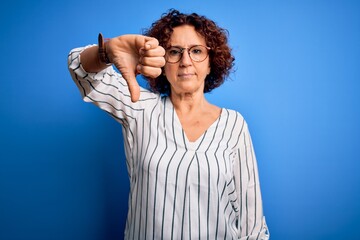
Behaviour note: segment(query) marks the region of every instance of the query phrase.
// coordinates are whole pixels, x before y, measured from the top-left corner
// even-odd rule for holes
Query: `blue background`
[[[80,95],[67,70],[67,54],[72,48],[96,42],[98,31],[109,37],[130,33],[140,33],[171,7],[186,12],[200,12],[230,31],[230,43],[236,58],[236,70],[222,87],[207,96],[215,104],[240,111],[248,121],[258,159],[265,213],[273,240],[304,240],[359,239],[360,217],[360,176],[359,172],[360,112],[360,2],[343,0],[283,1],[279,0],[203,1],[159,1],[73,1],[7,0],[0,3],[0,65],[0,79],[0,240],[122,239],[127,211],[128,183],[120,125],[93,105],[82,102]]]

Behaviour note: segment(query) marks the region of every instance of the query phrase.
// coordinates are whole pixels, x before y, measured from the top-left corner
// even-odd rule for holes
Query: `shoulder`
[[[241,113],[235,110],[226,108],[222,108],[222,114],[226,116],[230,119],[234,119],[234,121],[238,121],[245,122],[245,119]]]
[[[226,108],[223,108],[222,111],[222,116],[226,119],[228,123],[227,126],[233,128],[233,132],[237,135],[243,134],[243,133],[248,131],[248,126],[246,120],[243,115],[239,112],[235,110]]]

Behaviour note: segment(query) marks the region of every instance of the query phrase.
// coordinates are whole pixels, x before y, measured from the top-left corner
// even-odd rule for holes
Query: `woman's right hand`
[[[160,75],[162,71],[161,69],[165,64],[165,58],[164,60],[165,51],[163,47],[159,46],[158,40],[154,38],[141,35],[125,35],[113,38],[106,42],[106,51],[109,59],[121,73],[123,77],[127,82],[131,96],[131,101],[136,102],[140,98],[140,88],[137,82],[136,77],[137,74],[141,74],[148,77],[155,78]]]

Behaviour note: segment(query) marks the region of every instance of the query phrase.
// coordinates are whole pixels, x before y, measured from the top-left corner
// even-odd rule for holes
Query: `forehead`
[[[206,45],[206,42],[204,37],[196,31],[194,27],[190,25],[183,25],[181,26],[175,27],[169,41],[170,45],[175,46],[187,47],[195,45]]]

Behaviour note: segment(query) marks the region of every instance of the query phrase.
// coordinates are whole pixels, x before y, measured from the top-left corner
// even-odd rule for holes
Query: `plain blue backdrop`
[[[235,71],[224,85],[207,96],[210,101],[220,106],[234,109],[242,113],[248,121],[258,160],[265,214],[273,240],[305,240],[359,239],[360,217],[360,128],[360,2],[343,0],[316,0],[294,1],[269,0],[211,1],[202,0],[104,1],[85,0],[73,1],[8,0],[0,2],[0,79],[0,240],[103,240],[122,239],[126,217],[129,184],[123,149],[121,126],[106,114],[90,104],[84,103],[67,70],[67,54],[73,48],[95,43],[99,31],[108,38],[127,33],[140,33],[171,7],[186,12],[197,12],[211,18],[230,33],[229,39],[236,59]]]

